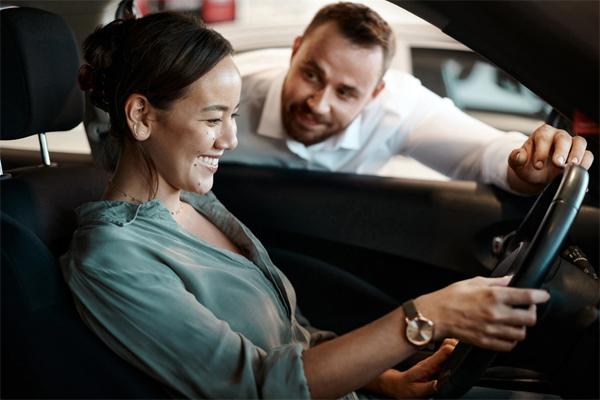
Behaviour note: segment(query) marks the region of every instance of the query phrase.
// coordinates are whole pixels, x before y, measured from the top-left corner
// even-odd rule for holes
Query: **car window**
[[[397,53],[390,67],[414,74],[429,89],[441,96],[450,98],[457,106],[468,114],[498,129],[505,131],[517,131],[529,134],[543,123],[550,107],[523,86],[478,55],[474,53],[427,22],[387,1],[362,1],[384,17],[392,27],[397,37]],[[189,10],[203,16],[217,3],[222,7],[229,3],[234,3],[229,15],[213,27],[231,41],[238,55],[238,66],[243,74],[260,70],[270,63],[274,66],[289,62],[289,53],[276,50],[284,48],[289,49],[295,37],[300,35],[318,9],[333,1],[329,0],[301,0],[283,3],[279,0],[204,1],[199,11],[190,1],[176,2],[152,0],[135,0],[141,12],[145,13],[175,7]],[[449,180],[445,176],[408,157],[394,156],[378,173],[383,176],[438,180]]]
[[[514,130],[529,134],[545,121],[551,109],[550,106],[513,78],[497,68],[476,53],[443,49],[422,48],[414,47],[411,52],[413,75],[420,79],[423,85],[441,96],[451,98],[457,107],[478,119],[501,130],[510,131]]]
[[[379,13],[390,23],[397,37],[397,51],[391,67],[414,74],[428,88],[441,96],[448,97],[460,108],[470,115],[500,130],[530,133],[544,121],[550,107],[523,86],[479,56],[443,33],[437,28],[391,3],[381,0],[362,1]],[[317,10],[333,0],[299,0],[293,1],[267,0],[135,0],[134,4],[141,15],[161,10],[181,10],[193,13],[201,17],[232,42],[235,50],[239,53],[272,48],[290,48],[295,37],[301,33]],[[83,126],[79,125],[73,131],[47,134],[49,151],[90,154],[91,150]],[[406,157],[396,156],[381,170],[380,175],[442,180],[446,177]],[[36,137],[12,141],[0,141],[0,148],[40,149]]]

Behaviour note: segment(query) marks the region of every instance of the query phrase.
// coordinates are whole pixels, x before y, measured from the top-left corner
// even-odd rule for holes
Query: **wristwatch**
[[[424,317],[417,309],[412,299],[402,304],[404,310],[406,323],[406,336],[408,341],[420,348],[427,345],[432,341],[434,334],[434,323],[430,320]]]

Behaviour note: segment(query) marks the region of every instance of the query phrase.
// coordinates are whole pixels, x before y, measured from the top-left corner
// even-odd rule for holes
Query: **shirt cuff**
[[[483,155],[483,179],[485,183],[493,184],[508,192],[519,195],[524,195],[512,189],[508,183],[507,178],[508,158],[511,152],[516,149],[521,148],[527,137],[521,133],[515,132],[509,132],[494,140],[487,145]]]

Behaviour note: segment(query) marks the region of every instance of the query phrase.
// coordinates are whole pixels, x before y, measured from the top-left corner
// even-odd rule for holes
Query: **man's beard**
[[[344,129],[328,129],[332,124],[328,123],[328,121],[321,117],[312,113],[310,109],[306,103],[300,104],[294,103],[287,109],[282,103],[282,116],[284,126],[288,135],[293,139],[307,146],[308,146],[322,142],[342,131]],[[302,125],[298,126],[297,115],[298,111],[304,114],[310,114],[315,121],[319,124],[319,127],[326,127],[326,129],[319,132],[315,132],[314,130],[306,129]]]

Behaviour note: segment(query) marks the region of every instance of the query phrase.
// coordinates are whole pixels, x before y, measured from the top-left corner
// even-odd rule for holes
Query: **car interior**
[[[472,385],[559,395],[564,398],[599,398],[599,289],[597,271],[599,264],[599,229],[598,162],[588,173],[575,165],[553,182],[540,199],[511,194],[493,186],[467,182],[440,182],[226,164],[220,165],[213,192],[265,244],[275,264],[285,272],[295,286],[301,310],[314,326],[343,334],[386,313],[375,293],[392,307],[465,278],[516,271],[523,284],[546,288],[553,296],[547,307],[541,307],[539,323],[512,353],[475,355],[455,360],[447,369],[450,376],[459,369],[444,396],[457,397]],[[0,158],[1,246],[2,398],[168,398],[162,386],[121,359],[87,328],[78,314],[59,267],[57,259],[66,252],[77,223],[74,210],[80,205],[101,198],[110,176],[98,159],[48,152],[44,136],[73,128],[90,118],[90,103],[75,81],[82,62],[78,48],[82,38],[76,38],[69,23],[59,15],[44,9],[52,6],[36,1],[1,9],[1,141],[38,135],[42,156],[25,151],[2,149]],[[450,27],[446,19],[434,17],[450,9],[451,20],[458,9],[443,5],[436,9],[401,1],[403,7]],[[565,115],[576,107],[598,122],[597,92],[594,104],[567,103],[547,101]],[[402,369],[432,353],[425,349],[398,367]],[[588,140],[598,161],[598,134]],[[530,282],[516,265],[535,274],[535,283]],[[554,202],[569,204],[569,211],[560,211]],[[500,54],[489,59],[502,67]],[[443,2],[426,2],[432,7]],[[126,0],[119,7],[132,6]]]

